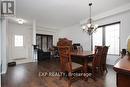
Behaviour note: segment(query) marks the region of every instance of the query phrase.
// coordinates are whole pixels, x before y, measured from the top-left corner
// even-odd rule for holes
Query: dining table
[[[92,57],[94,53],[93,51],[72,51],[71,54],[72,58],[75,57],[76,58],[80,58],[84,60],[83,63],[83,65],[84,73],[88,73],[87,67],[88,65],[88,61],[90,58],[94,58]],[[89,77],[85,77],[87,81],[87,79]]]
[[[71,54],[71,56],[75,56],[83,58],[86,57],[93,55],[95,53],[92,51],[72,51]]]

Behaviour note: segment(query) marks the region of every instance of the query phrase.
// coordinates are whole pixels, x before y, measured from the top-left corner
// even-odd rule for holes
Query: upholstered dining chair
[[[108,51],[109,46],[103,46],[102,56],[101,60],[101,64],[102,68],[101,66],[102,72],[104,71],[108,72],[106,64],[106,60]]]
[[[77,63],[71,61],[71,57],[70,52],[71,54],[71,50],[70,46],[58,46],[60,58],[61,68],[61,72],[65,72],[69,73],[69,74],[80,70],[83,71],[83,65],[81,65]],[[74,78],[75,77],[69,75],[67,76],[68,82],[68,87],[70,87]]]
[[[96,80],[95,76],[96,78],[95,74],[98,72],[102,73],[101,72],[101,66],[102,68],[101,63],[101,61],[103,48],[102,46],[95,46],[95,53],[94,53],[92,62],[89,62],[88,65],[88,70],[92,73],[92,77],[95,81]]]

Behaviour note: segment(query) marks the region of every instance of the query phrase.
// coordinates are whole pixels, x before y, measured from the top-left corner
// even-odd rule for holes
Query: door
[[[13,59],[26,58],[27,58],[26,52],[25,39],[25,35],[21,34],[15,34],[12,36],[13,38],[12,42],[13,40],[12,45],[12,53]]]
[[[15,59],[19,59],[28,58],[28,38],[26,33],[16,33],[12,34],[12,58]]]
[[[31,43],[32,39],[31,36],[31,32],[29,30],[23,31],[25,30],[21,31],[15,31],[17,30],[13,31],[12,35],[10,36],[12,37],[11,44],[12,42],[11,47],[12,45],[11,49],[12,59],[17,59],[26,58],[30,58],[31,56],[31,51],[32,53],[31,49],[32,45]]]

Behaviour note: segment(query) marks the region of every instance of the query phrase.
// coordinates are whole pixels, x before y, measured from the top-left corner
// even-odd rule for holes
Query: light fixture
[[[83,31],[87,32],[89,35],[92,35],[93,32],[96,31],[97,27],[98,29],[98,25],[94,24],[93,25],[93,21],[91,17],[91,9],[92,3],[89,3],[90,11],[90,17],[88,21],[87,20],[87,24],[83,24],[82,27]]]
[[[25,20],[21,19],[17,19],[16,21],[20,24],[24,24],[25,22]]]

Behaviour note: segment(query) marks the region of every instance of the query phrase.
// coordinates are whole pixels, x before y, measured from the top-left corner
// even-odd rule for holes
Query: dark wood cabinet
[[[127,55],[125,56],[121,59],[120,60],[116,65],[115,64],[113,68],[116,72],[116,74],[117,80],[116,78],[117,86],[118,87],[130,87],[130,56]]]
[[[117,73],[117,87],[130,87],[130,75],[125,74],[121,73]]]

